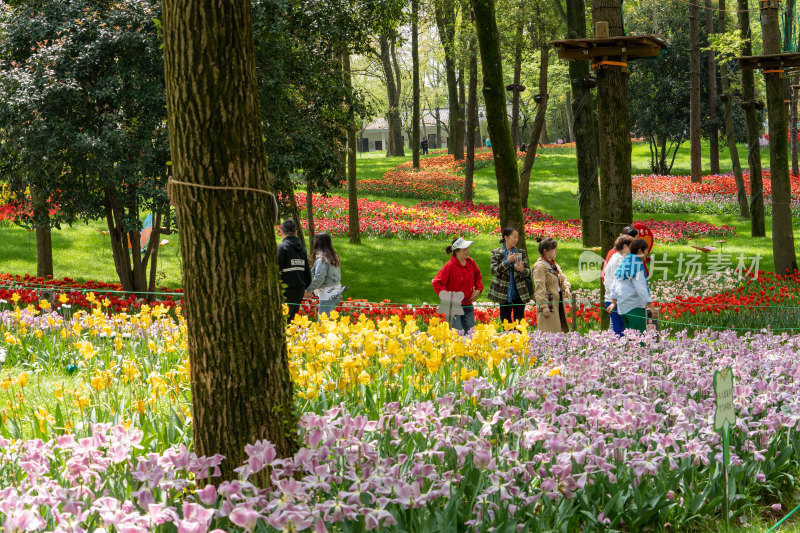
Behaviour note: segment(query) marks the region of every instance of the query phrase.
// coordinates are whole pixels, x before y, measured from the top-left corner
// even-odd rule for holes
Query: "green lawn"
[[[334,242],[342,258],[343,282],[351,287],[347,296],[375,301],[389,299],[395,302],[412,303],[433,302],[436,298],[429,282],[447,258],[444,249],[449,242],[445,240],[364,239],[361,245],[351,245],[342,236]],[[77,225],[53,232],[55,277],[70,277],[80,281],[88,280],[117,281],[107,235],[100,233],[105,223],[98,221],[87,225]],[[538,158],[532,172],[529,207],[539,209],[561,219],[578,219],[577,186],[574,153],[547,153]],[[672,214],[635,213],[635,218],[646,219],[652,218],[699,221],[720,225],[736,226],[737,236],[730,238],[724,248],[726,254],[752,256],[761,255],[760,269],[773,270],[771,238],[750,238],[750,223],[731,215]],[[36,273],[35,236],[19,227],[0,227],[0,271],[18,274]],[[166,237],[171,242],[159,250],[159,284],[173,288],[182,286],[177,233]],[[410,158],[387,158],[379,154],[363,154],[358,156],[358,173],[362,179],[380,177],[389,168]],[[559,261],[575,287],[589,286],[578,278],[577,261],[583,250],[579,242],[564,242],[559,247]],[[476,171],[475,202],[497,203],[497,196],[493,166]],[[482,235],[475,237],[471,252],[484,274],[486,285],[490,282],[489,251],[498,245],[495,237]],[[649,173],[649,150],[647,144],[635,144],[633,150],[633,173]],[[689,254],[697,252],[688,245],[657,246],[653,251],[658,257],[665,252],[672,261],[671,275],[677,271],[676,259],[680,253]],[[679,153],[674,166],[682,172],[687,172],[689,156],[687,144]],[[412,205],[417,200],[374,197],[373,199]],[[800,229],[796,223],[795,238],[796,248],[800,252]],[[722,157],[723,172],[729,169],[729,159]],[[711,239],[690,242],[697,245],[712,244]],[[536,255],[533,246],[529,245],[532,257]],[[767,229],[769,234],[771,224],[768,218]]]

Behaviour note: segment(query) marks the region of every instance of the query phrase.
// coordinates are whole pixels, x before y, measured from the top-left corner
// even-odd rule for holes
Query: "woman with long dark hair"
[[[500,242],[501,246],[491,251],[491,270],[493,277],[487,299],[500,304],[500,322],[521,321],[524,317],[526,303],[532,299],[528,285],[531,281],[531,270],[525,250],[515,248],[519,238],[519,232],[513,227],[507,227],[502,230]]]
[[[313,279],[307,290],[306,296],[310,298],[312,293],[319,297],[318,317],[324,314],[330,315],[340,302],[342,294],[340,260],[338,255],[334,249],[329,234],[323,232],[315,235],[313,254],[315,261],[312,269]]]

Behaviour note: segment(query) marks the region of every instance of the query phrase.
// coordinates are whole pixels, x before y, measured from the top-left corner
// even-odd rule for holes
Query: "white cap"
[[[469,248],[474,241],[470,241],[464,240],[465,239],[459,237],[451,246],[452,251]]]

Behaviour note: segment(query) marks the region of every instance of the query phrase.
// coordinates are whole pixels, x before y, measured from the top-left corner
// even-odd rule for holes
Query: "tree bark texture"
[[[603,257],[611,247],[623,227],[632,223],[631,141],[628,108],[628,100],[627,73],[616,67],[597,70],[597,114],[598,120],[600,193],[602,200],[600,210],[601,246]],[[608,21],[610,37],[623,34],[621,4],[620,0],[592,0],[593,22]]]
[[[568,142],[575,142],[574,131],[574,119],[572,109],[572,92],[568,86],[566,95],[565,106],[565,110],[567,123],[568,133]]]
[[[765,73],[768,115],[772,203],[772,238],[775,273],[781,275],[794,272],[798,269],[794,243],[791,208],[791,189],[789,177],[786,106],[784,102],[784,79],[782,74],[776,73]],[[763,42],[764,55],[781,53],[781,45],[778,3],[761,3]]]
[[[798,103],[798,90],[793,88],[791,93],[790,112],[790,134],[791,138],[790,143],[791,147],[792,169],[792,174],[797,175],[799,171],[798,166],[798,150],[797,135],[798,131],[797,127],[798,115],[798,111],[797,107]],[[793,85],[798,84],[798,79],[796,75],[793,79]]]
[[[349,242],[356,244],[361,243],[360,234],[360,221],[358,207],[357,172],[356,157],[356,131],[353,122],[352,110],[349,102],[346,103],[350,109],[350,125],[347,132],[346,149],[348,193],[348,226]],[[345,84],[349,94],[352,88],[352,76],[349,52],[343,55],[344,74]]]
[[[469,80],[467,115],[466,159],[464,170],[465,181],[464,188],[464,202],[473,202],[474,165],[475,159],[475,151],[478,126],[478,108],[477,85],[478,70],[477,67],[477,53],[475,40],[471,38],[470,45]]]
[[[279,457],[291,456],[297,449],[297,423],[284,334],[283,301],[273,226],[276,215],[270,195],[236,188],[270,189],[262,137],[256,76],[251,2],[212,0],[201,2],[163,1],[164,48],[168,118],[173,175],[171,198],[176,210],[183,261],[185,308],[188,332],[195,447],[199,455],[223,454],[222,479],[238,479],[235,469],[245,462],[245,445],[265,438],[274,444]]]
[[[455,160],[464,160],[464,121],[462,115],[463,106],[459,99],[459,92],[457,72],[457,63],[455,55],[456,2],[452,0],[435,0],[434,4],[437,27],[445,57],[445,64],[446,80],[448,91],[448,108],[449,112],[448,129],[448,152],[453,154]]]
[[[399,70],[396,63],[396,56],[394,52],[394,38],[382,33],[379,37],[381,63],[383,68],[386,85],[388,104],[388,108],[386,116],[388,125],[387,157],[394,156],[404,156],[402,137],[402,126],[400,110],[401,80]]]
[[[710,158],[710,172],[713,174],[719,174],[720,170],[719,165],[719,139],[717,90],[715,51],[711,50],[707,50],[707,69],[708,97],[709,113],[710,117],[708,126],[709,128]],[[710,37],[714,30],[714,13],[711,0],[705,0],[705,19],[707,35]],[[721,12],[720,16],[724,16],[724,12]]]
[[[589,61],[572,61],[568,63],[572,98],[571,105],[573,117],[573,128],[576,146],[579,199],[579,206],[584,246],[589,247],[600,246],[600,192],[598,177],[597,134],[593,101],[591,90],[584,82],[590,73]],[[586,38],[586,16],[584,0],[567,0],[567,38],[572,39]]]
[[[750,172],[750,189],[751,197],[750,201],[751,235],[755,237],[762,237],[766,235],[763,193],[763,184],[761,158],[761,151],[759,141],[761,126],[755,106],[755,91],[754,72],[750,70],[742,70],[742,107],[744,108],[748,150],[748,164]],[[747,0],[737,0],[737,11],[739,28],[744,39],[742,50],[742,56],[753,56],[752,48],[749,7]]]
[[[483,92],[486,110],[487,126],[492,148],[499,199],[500,227],[512,226],[518,230],[520,239],[518,247],[525,248],[525,234],[517,168],[516,150],[513,144],[508,118],[502,68],[502,56],[500,48],[500,37],[496,21],[494,0],[471,0],[475,19],[476,32],[480,50],[483,79]]]
[[[696,183],[702,182],[701,135],[701,99],[700,76],[700,57],[699,44],[698,3],[691,3],[689,13],[690,78],[690,151],[691,173],[691,182]]]
[[[412,16],[411,14],[412,32],[412,118],[411,134],[412,162],[413,168],[420,169],[420,94],[418,38],[419,0],[411,0]]]
[[[520,106],[520,101],[521,93],[519,89],[521,84],[522,53],[523,51],[523,23],[520,22],[517,27],[516,34],[516,39],[514,59],[514,89],[511,91],[512,95],[512,106],[511,125],[512,137],[515,147],[520,146],[520,130],[519,126]]]
[[[47,202],[41,196],[37,191],[37,187],[30,186],[33,212],[33,219],[36,236],[37,252],[37,277],[42,277],[53,276],[53,264],[52,245],[49,210]]]
[[[537,106],[537,112],[531,132],[528,146],[522,169],[520,173],[520,194],[523,207],[527,208],[529,196],[530,176],[535,160],[538,145],[538,141],[541,137],[546,126],[546,112],[549,99],[548,88],[549,46],[545,45],[540,47],[540,62],[538,94],[541,99]]]
[[[737,199],[740,210],[740,216],[744,219],[750,218],[750,212],[746,190],[735,135],[732,110],[732,98],[728,65],[724,64],[720,67],[721,84],[723,97],[726,137],[729,152],[732,165],[732,169],[737,189]],[[719,33],[724,34],[727,30],[727,14],[725,10],[725,0],[719,0]]]

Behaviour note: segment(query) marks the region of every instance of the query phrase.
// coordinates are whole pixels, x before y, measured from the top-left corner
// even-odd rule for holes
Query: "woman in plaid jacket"
[[[508,227],[502,230],[501,246],[491,251],[491,270],[493,277],[487,297],[492,301],[500,304],[500,320],[509,322],[523,320],[525,311],[525,304],[531,300],[531,271],[526,252],[516,248],[519,236],[517,230],[512,227]]]

